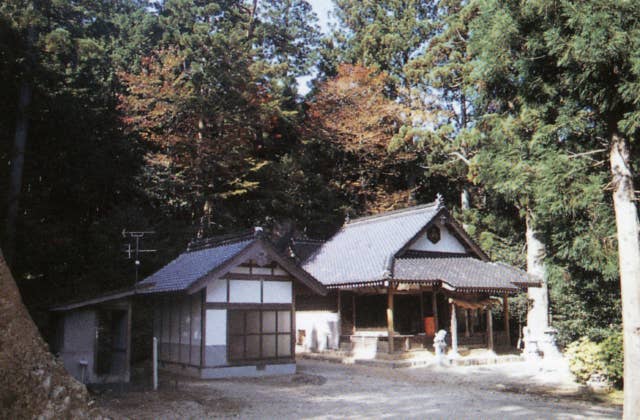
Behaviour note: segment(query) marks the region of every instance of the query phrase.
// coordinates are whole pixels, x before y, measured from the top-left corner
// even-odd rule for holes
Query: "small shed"
[[[129,382],[130,376],[131,344],[131,322],[132,308],[130,298],[135,292],[134,290],[125,290],[106,294],[92,299],[59,306],[52,308],[55,321],[55,335],[51,345],[54,354],[58,354],[68,372],[75,378],[83,383],[106,383]]]
[[[250,234],[214,238],[192,242],[186,251],[165,266],[130,289],[111,293],[96,298],[52,308],[57,318],[56,334],[51,347],[61,357],[67,370],[76,378],[84,383],[128,382],[130,378],[132,301],[153,307],[153,334],[158,340],[158,357],[160,368],[182,374],[203,378],[284,374],[295,372],[295,297],[297,293],[326,295],[326,288],[288,257],[281,255],[272,243],[258,229]]]
[[[159,359],[162,368],[202,378],[283,374],[295,372],[295,297],[298,293],[326,295],[326,288],[287,257],[282,256],[270,242],[258,230],[256,234],[192,243],[186,251],[161,269],[138,284],[136,294],[148,296],[154,308],[154,335],[159,339]]]

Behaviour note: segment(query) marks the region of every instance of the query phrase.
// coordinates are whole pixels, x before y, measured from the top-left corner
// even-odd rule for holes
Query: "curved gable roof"
[[[322,283],[326,285],[344,283],[366,282],[380,280],[390,277],[395,254],[399,251],[425,227],[438,213],[442,209],[435,203],[389,212],[379,215],[356,219],[346,224],[327,242],[303,264],[303,268]]]

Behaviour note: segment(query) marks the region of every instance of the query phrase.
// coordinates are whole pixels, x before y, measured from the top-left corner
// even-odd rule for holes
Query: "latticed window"
[[[287,310],[228,310],[228,352],[230,361],[247,361],[254,360],[288,358],[292,357],[291,311]]]

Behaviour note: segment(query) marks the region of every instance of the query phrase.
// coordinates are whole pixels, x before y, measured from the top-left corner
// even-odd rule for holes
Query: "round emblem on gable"
[[[436,226],[431,226],[427,231],[426,235],[429,240],[434,244],[438,242],[441,238],[441,234],[440,229]]]

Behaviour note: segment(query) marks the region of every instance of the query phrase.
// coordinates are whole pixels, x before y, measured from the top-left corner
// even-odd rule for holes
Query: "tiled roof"
[[[181,291],[186,289],[192,284],[234,257],[254,242],[256,239],[244,239],[242,240],[226,242],[220,245],[207,248],[184,252],[161,269],[137,284],[139,291],[138,293],[144,294],[174,291]]]
[[[418,258],[396,259],[394,267],[394,280],[419,281],[439,280],[457,290],[494,290],[515,291],[519,289],[516,284],[528,285],[538,283],[524,271],[502,264],[482,261],[471,257],[455,258]]]
[[[326,285],[345,283],[367,282],[385,279],[391,275],[390,271],[394,255],[426,225],[440,210],[435,202],[427,205],[413,207],[403,210],[384,213],[380,215],[367,217],[353,220],[342,227],[340,231],[329,240],[313,255],[303,264],[303,268],[322,283]]]

